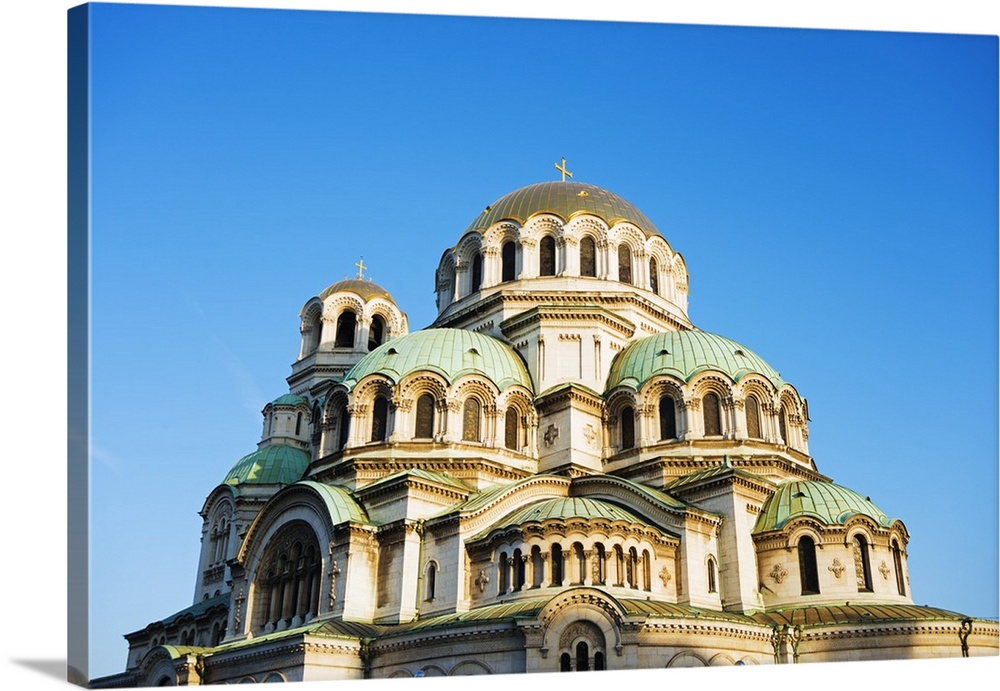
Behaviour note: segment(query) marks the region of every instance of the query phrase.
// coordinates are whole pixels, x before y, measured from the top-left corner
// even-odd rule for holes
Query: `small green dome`
[[[489,205],[469,226],[466,231],[482,231],[499,221],[512,220],[522,224],[535,215],[546,213],[554,214],[567,221],[580,214],[594,214],[610,226],[619,221],[627,221],[636,225],[648,235],[660,234],[658,230],[646,216],[628,201],[606,190],[591,184],[568,181],[552,181],[533,184],[511,192]]]
[[[843,525],[852,517],[860,514],[875,520],[880,526],[889,527],[895,520],[888,517],[868,499],[847,488],[829,482],[815,481],[797,481],[780,485],[776,491],[764,504],[753,529],[754,534],[780,530],[792,519],[802,516],[812,517],[825,525]]]
[[[291,484],[301,479],[310,462],[310,455],[308,451],[298,448],[282,445],[269,445],[245,456],[236,462],[223,481],[223,483],[235,486],[246,484]]]
[[[530,376],[522,359],[512,348],[495,339],[473,331],[447,328],[434,328],[411,333],[382,344],[363,358],[346,373],[342,382],[349,389],[366,376],[376,373],[384,375],[396,383],[409,374],[417,371],[426,370],[438,373],[451,383],[466,374],[474,373],[486,376],[502,390],[518,384],[533,392]]]
[[[644,521],[625,509],[609,502],[585,497],[564,497],[539,501],[519,508],[489,527],[473,539],[480,539],[494,532],[530,523],[542,523],[552,520],[559,521],[601,519],[613,522],[622,522],[632,525],[647,525]]]
[[[666,332],[643,338],[628,345],[613,361],[606,385],[607,392],[620,385],[625,385],[637,390],[655,375],[673,375],[686,382],[700,372],[707,370],[719,370],[737,382],[747,374],[756,373],[765,377],[778,389],[783,383],[778,373],[760,357],[744,345],[724,337],[703,331],[693,330]]]
[[[383,298],[395,304],[393,299],[387,290],[369,280],[355,279],[346,279],[333,284],[320,293],[319,299],[323,300],[327,297],[335,293],[342,292],[351,292],[356,294],[366,302],[376,298]]]
[[[281,405],[290,406],[303,405],[307,404],[306,399],[300,396],[292,394],[285,394],[271,402],[271,405]]]

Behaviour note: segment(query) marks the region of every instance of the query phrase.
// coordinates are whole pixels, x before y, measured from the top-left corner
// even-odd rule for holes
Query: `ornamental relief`
[[[840,562],[839,558],[834,558],[833,562],[828,568],[828,570],[835,574],[836,579],[840,579],[841,576],[846,569],[846,567]]]
[[[776,563],[770,572],[769,575],[777,584],[781,584],[788,574],[787,570],[780,564]]]

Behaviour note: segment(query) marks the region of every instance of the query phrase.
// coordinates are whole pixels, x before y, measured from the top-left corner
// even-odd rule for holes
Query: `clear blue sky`
[[[92,676],[122,671],[127,648],[121,635],[192,604],[198,557],[202,502],[236,460],[256,448],[264,404],[282,394],[299,346],[298,310],[324,287],[352,273],[359,255],[420,329],[434,319],[433,277],[439,258],[487,203],[520,186],[557,177],[552,164],[564,155],[575,179],[606,187],[642,209],[686,258],[691,276],[690,316],[697,326],[743,342],[767,360],[810,401],[812,453],[822,473],[866,495],[907,527],[914,601],[985,617],[997,617],[997,487],[997,42],[996,37],[168,7],[96,4],[92,24],[93,207],[92,264]]]

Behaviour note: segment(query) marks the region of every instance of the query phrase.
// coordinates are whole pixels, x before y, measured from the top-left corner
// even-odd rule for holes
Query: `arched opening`
[[[536,545],[531,548],[530,557],[532,568],[532,579],[531,588],[538,588],[543,585],[544,565],[544,560],[542,556],[540,547]]]
[[[662,395],[659,401],[659,419],[660,439],[663,440],[675,439],[677,437],[676,422],[676,406],[673,397],[669,395]]]
[[[747,425],[747,433],[749,438],[762,438],[760,420],[759,405],[755,396],[747,396],[745,403],[745,410]]]
[[[863,535],[857,534],[852,540],[858,592],[873,592],[872,583],[869,554],[867,542]]]
[[[298,412],[296,418],[295,431],[295,435],[300,435],[301,431],[302,419],[303,417],[301,412]]]
[[[627,406],[620,412],[620,430],[621,450],[632,449],[635,445],[635,438],[634,427],[635,421],[633,408]]]
[[[480,428],[481,406],[478,400],[470,397],[465,402],[463,406],[463,441],[467,441],[480,442]]]
[[[539,244],[539,276],[554,276],[556,271],[555,252],[555,241],[552,236],[546,235],[541,240]]]
[[[483,264],[482,254],[477,252],[472,256],[471,271],[471,292],[476,292],[480,290],[482,284]]]
[[[901,554],[901,550],[897,541],[894,538],[891,544],[898,594],[902,596],[906,595],[905,579],[903,573],[903,568]]]
[[[302,521],[293,521],[273,535],[265,550],[258,573],[254,580],[258,598],[255,613],[254,629],[259,632],[270,633],[299,625],[312,619],[318,613],[320,568],[318,541],[313,530]]]
[[[557,543],[552,546],[550,559],[551,559],[552,576],[551,583],[554,586],[561,586],[563,583],[563,556],[561,546]]]
[[[334,404],[333,421],[336,426],[337,444],[334,450],[337,451],[344,449],[347,443],[348,439],[350,417],[345,402],[341,400]]]
[[[564,653],[560,656],[560,672],[568,672],[572,671],[571,664],[571,657],[568,652]]]
[[[323,322],[321,313],[317,312],[310,321],[310,339],[308,351],[311,352],[318,349],[322,341],[322,330]]]
[[[596,563],[594,577],[595,575],[595,585],[602,585],[606,583],[607,577],[607,554],[603,544],[597,543],[595,546],[595,553]]]
[[[811,537],[804,536],[799,539],[797,547],[799,562],[801,587],[803,595],[817,594],[820,592],[815,548],[815,544]]]
[[[513,591],[519,591],[525,586],[525,563],[520,549],[515,549],[512,556],[513,584]]]
[[[781,405],[778,415],[779,432],[780,436],[780,442],[787,445],[789,442],[787,432],[787,415],[785,406]]]
[[[370,441],[375,442],[383,442],[387,440],[388,414],[388,400],[382,396],[377,396],[374,402],[371,434]]]
[[[369,331],[368,351],[372,351],[383,343],[385,335],[385,321],[381,315],[373,315]]]
[[[708,587],[708,593],[713,593],[717,592],[716,567],[714,558],[709,557],[707,565]]]
[[[505,417],[505,447],[511,450],[520,451],[519,438],[519,415],[516,409],[511,407],[506,410]]]
[[[642,589],[646,591],[651,591],[651,557],[648,550],[643,550],[641,557]]]
[[[582,543],[576,542],[572,546],[572,552],[575,563],[573,584],[578,585],[583,583],[586,577],[586,559]]]
[[[576,646],[576,671],[589,671],[589,647],[587,643],[583,641],[579,641]]]
[[[632,275],[631,252],[627,245],[621,244],[618,249],[618,272],[619,282],[629,284],[633,284]]]
[[[702,400],[704,427],[704,432],[705,436],[717,436],[721,435],[721,424],[720,405],[718,396],[713,393],[706,393]]]
[[[510,568],[508,558],[506,552],[501,552],[498,564],[498,595],[505,595],[509,587],[509,580]]]
[[[436,575],[437,568],[436,563],[432,562],[428,564],[425,579],[425,599],[428,601],[435,599]]]
[[[624,553],[620,545],[614,545],[615,569],[615,585],[620,587],[625,585],[625,562]]]
[[[433,438],[434,428],[434,417],[435,399],[433,395],[429,393],[425,393],[419,397],[416,404],[415,419],[414,438],[421,439],[428,439]]]
[[[594,671],[601,671],[605,670],[605,664],[604,655],[602,651],[597,651],[594,655]]]
[[[634,589],[638,589],[638,556],[634,547],[629,549],[626,567],[626,575],[628,586]]]
[[[337,319],[335,341],[334,346],[352,348],[354,344],[356,325],[356,316],[354,312],[348,310],[342,313]]]
[[[654,257],[650,257],[649,264],[649,274],[650,290],[659,296],[658,264]]]
[[[516,244],[512,241],[508,241],[503,243],[501,251],[501,280],[504,282],[515,280],[516,276],[515,270],[516,252]]]
[[[580,243],[580,275],[586,277],[596,277],[596,248],[594,240],[589,236],[584,236]]]

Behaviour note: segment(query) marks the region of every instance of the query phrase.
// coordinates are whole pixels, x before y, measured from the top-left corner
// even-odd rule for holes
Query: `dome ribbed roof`
[[[293,406],[303,404],[307,404],[307,400],[301,396],[289,393],[283,395],[271,402],[271,405],[280,405]]]
[[[395,303],[389,292],[380,286],[368,280],[356,279],[346,279],[333,284],[320,293],[319,299],[322,300],[331,295],[338,292],[351,292],[356,294],[362,298],[365,302],[375,298],[383,298],[395,304]]]
[[[796,481],[781,485],[764,504],[753,529],[754,534],[782,529],[793,518],[807,516],[815,519],[825,525],[842,525],[855,515],[866,515],[886,528],[896,521],[887,516],[867,498],[847,488],[829,482],[815,481]]]
[[[223,480],[223,484],[238,486],[244,484],[290,484],[300,480],[310,462],[309,452],[299,448],[282,445],[269,445],[245,456],[237,461]]]
[[[591,184],[568,181],[554,181],[533,184],[511,192],[492,203],[470,224],[466,231],[483,231],[498,221],[513,220],[523,225],[532,216],[544,213],[554,214],[567,221],[580,214],[594,214],[610,226],[619,221],[627,221],[636,225],[648,235],[660,234],[654,224],[631,203],[609,191]]]
[[[434,328],[407,334],[383,344],[364,357],[346,373],[342,382],[349,389],[366,376],[376,373],[384,375],[396,383],[410,373],[422,370],[437,372],[451,383],[466,374],[475,373],[487,377],[502,390],[517,384],[533,391],[530,376],[522,359],[512,348],[497,340],[479,333],[460,329]]]
[[[721,336],[702,331],[677,331],[657,334],[631,343],[616,357],[612,364],[606,386],[608,391],[619,385],[627,385],[637,390],[652,377],[658,375],[672,375],[686,381],[701,371],[716,370],[723,372],[737,382],[748,373],[757,373],[767,378],[777,389],[783,382],[778,373],[760,357],[744,345]]]
[[[543,523],[550,520],[565,521],[576,519],[602,519],[613,522],[618,521],[630,524],[648,525],[644,521],[625,509],[609,502],[583,497],[565,497],[539,501],[519,508],[498,521],[474,539],[478,539],[496,531],[529,523]]]

